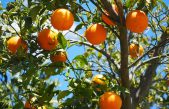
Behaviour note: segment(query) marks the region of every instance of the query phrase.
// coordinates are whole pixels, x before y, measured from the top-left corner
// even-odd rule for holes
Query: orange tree
[[[148,109],[155,104],[160,108],[166,109],[169,108],[169,90],[168,86],[169,76],[169,57],[169,16],[169,9],[166,2],[161,0],[16,0],[13,2],[8,3],[6,7],[1,6],[0,19],[0,108],[12,108],[16,109],[29,108],[45,108],[50,109],[54,108],[61,109],[95,109],[99,108],[104,109],[134,109],[139,108]],[[84,51],[77,54],[75,53],[82,50]],[[102,75],[97,78],[94,75]]]

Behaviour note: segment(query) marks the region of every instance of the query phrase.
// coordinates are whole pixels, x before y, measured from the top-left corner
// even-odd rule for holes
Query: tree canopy
[[[166,0],[162,0],[16,0],[8,3],[6,7],[2,7],[2,2],[0,5],[0,89],[0,107],[3,109],[37,109],[95,109],[149,109],[154,105],[161,109],[169,109],[169,19],[169,8]]]

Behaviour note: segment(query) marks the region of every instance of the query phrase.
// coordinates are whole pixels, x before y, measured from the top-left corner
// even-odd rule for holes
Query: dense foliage
[[[100,96],[105,92],[112,91],[120,95],[122,99],[122,109],[148,109],[155,104],[161,109],[169,109],[169,49],[169,8],[167,3],[162,0],[16,0],[13,2],[9,2],[5,8],[0,7],[0,75],[0,109],[20,109],[24,108],[25,102],[28,101],[35,107],[44,106],[48,109],[98,109]],[[74,15],[74,23],[71,29],[64,31],[54,29],[51,23],[51,16],[54,11],[60,8],[68,9]],[[144,32],[138,33],[134,33],[126,28],[126,15],[133,10],[142,10],[148,17],[148,26]],[[99,23],[107,30],[106,40],[102,43],[97,45],[93,45],[86,40],[85,33],[86,29],[92,24],[97,24]],[[37,41],[38,33],[44,29],[50,29],[57,33],[58,44],[53,50],[43,50]],[[27,45],[27,50],[23,50],[24,46],[19,48],[16,53],[11,53],[8,49],[7,41],[13,36],[19,36]],[[142,46],[143,52],[133,58],[129,52],[128,47],[133,43]],[[52,62],[50,59],[53,54],[59,54],[59,52],[66,52],[67,58],[66,62],[62,61]],[[101,16],[106,11],[109,13],[109,18],[117,25],[109,25],[104,22]],[[101,74],[105,76],[100,82],[104,81],[104,85],[94,83],[92,79],[96,74]],[[111,4],[116,4],[118,9],[118,13],[112,8]],[[102,34],[97,31],[96,36]],[[140,19],[140,24],[145,22]]]

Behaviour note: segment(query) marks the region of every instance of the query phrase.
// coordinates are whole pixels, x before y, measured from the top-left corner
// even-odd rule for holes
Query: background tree
[[[70,0],[16,0],[7,4],[5,8],[0,7],[1,11],[0,24],[0,80],[0,107],[5,109],[12,108],[16,109],[23,108],[35,108],[44,106],[48,109],[56,108],[59,109],[96,109],[102,107],[106,102],[101,99],[103,94],[107,92],[113,92],[113,95],[118,96],[122,99],[122,109],[132,109],[141,108],[148,109],[155,104],[160,108],[165,109],[169,108],[169,68],[169,57],[169,10],[167,1],[157,0]],[[136,30],[138,26],[146,24],[146,20],[143,16],[134,21],[126,17],[135,10],[141,10],[140,16],[146,15],[148,19],[148,27],[140,31]],[[70,19],[66,17],[59,16],[55,9],[68,9],[70,13],[66,11],[60,11],[70,15]],[[68,87],[63,90],[59,83]],[[58,24],[64,19],[64,26]],[[77,55],[73,53],[78,51],[83,51]],[[41,39],[40,37],[46,37],[46,40]],[[119,99],[114,103],[120,103]],[[55,17],[53,22],[51,16]],[[98,74],[101,76],[92,77]],[[53,15],[54,10],[57,14]],[[72,26],[72,20],[74,21]],[[134,26],[134,28],[129,28]]]

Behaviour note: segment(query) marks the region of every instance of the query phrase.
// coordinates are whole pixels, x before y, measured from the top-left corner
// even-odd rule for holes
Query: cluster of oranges
[[[69,28],[73,25],[74,19],[74,18],[71,12],[66,9],[56,9],[53,13],[51,17],[51,23],[54,28],[58,30],[66,30],[71,29]],[[58,34],[55,32],[49,29],[44,29],[38,33],[38,37],[37,40],[40,47],[45,50],[50,51],[54,50],[58,44],[58,39],[57,41]],[[7,47],[9,51],[13,54],[17,53],[20,50],[27,52],[28,48],[26,41],[25,41],[19,36],[13,36],[15,37],[11,37],[7,42]],[[52,62],[65,62],[67,59],[66,52],[62,51],[59,51],[54,54],[50,55],[50,58]]]
[[[148,24],[148,19],[146,15],[143,11],[139,10],[135,10],[130,12],[129,12],[126,17],[126,26],[131,32],[140,33],[141,33],[147,28]],[[64,31],[65,30],[69,30],[73,24],[74,23],[74,19],[73,15],[69,10],[60,8],[62,9],[56,9],[53,13],[51,17],[51,23],[54,28],[58,30]],[[107,32],[103,25],[97,23],[89,26],[85,32],[85,36],[86,38],[91,44],[96,45],[103,43],[106,39],[106,36]],[[38,43],[42,49],[50,51],[54,49],[58,43],[57,38],[57,33],[56,33],[49,29],[44,29],[38,33]],[[21,37],[17,36],[16,37],[12,37],[7,41],[7,45],[8,49],[11,53],[16,53],[18,49],[19,48],[20,48],[25,51],[27,51],[28,47],[26,42],[21,39]],[[142,54],[142,51],[139,50],[143,48],[141,48],[137,45],[136,44],[132,44],[129,48],[130,53],[131,57],[135,58],[136,57]],[[106,12],[105,11],[106,15],[102,13],[102,20],[107,24],[111,26],[115,26],[117,24],[108,18],[109,14]],[[112,6],[116,14],[118,14],[118,10],[117,6],[113,4]],[[62,58],[63,57],[63,53],[60,57]],[[58,53],[59,55],[62,53]],[[60,59],[63,60],[65,59]]]
[[[126,26],[131,32],[140,33],[141,33],[147,28],[148,24],[148,19],[146,15],[143,11],[139,10],[135,10],[130,12],[129,12],[126,17]],[[68,30],[70,29],[74,22],[74,18],[72,13],[69,10],[60,8],[61,9],[56,9],[51,16],[51,23],[54,28],[61,31]],[[44,29],[38,33],[38,37],[37,40],[40,47],[45,50],[50,51],[55,49],[58,44],[58,34],[55,32],[49,29]],[[89,26],[85,32],[85,36],[86,38],[91,44],[96,45],[103,43],[106,39],[107,32],[103,25],[97,23]],[[101,109],[120,109],[122,103],[121,99],[118,95],[113,92],[106,92],[101,96],[100,101],[100,105]],[[7,42],[7,47],[9,51],[13,54],[15,54],[18,50],[20,48],[25,51],[29,50],[28,49],[27,43],[23,40],[22,40],[20,36],[15,36],[17,37],[11,37]],[[143,47],[135,44],[131,44],[129,47],[129,51],[132,58],[138,57],[139,56],[143,54]],[[66,53],[61,51],[51,55],[50,58],[52,62],[65,62],[67,59]],[[111,26],[115,26],[117,24],[108,18],[109,14],[105,11],[106,15],[102,13],[102,20],[107,24]],[[98,76],[93,79],[93,83],[94,82],[98,84],[104,85],[104,82],[99,78],[102,78],[102,76]],[[113,9],[118,16],[118,9],[116,5],[112,5]]]
[[[143,31],[147,28],[148,24],[148,18],[144,12],[140,10],[136,10],[129,12],[126,17],[126,25],[127,29],[128,29],[132,32],[136,33],[140,33],[145,32]],[[131,58],[135,58],[142,55],[144,50],[142,46],[137,44],[132,43],[129,47],[129,53],[131,57]],[[115,22],[114,22],[107,17],[108,16],[110,15],[106,12],[106,15],[102,14],[102,20],[107,24],[111,26],[115,26],[116,25]],[[118,16],[118,10],[117,6],[113,4],[113,6],[112,4],[113,9]],[[101,36],[104,37],[106,36]]]

